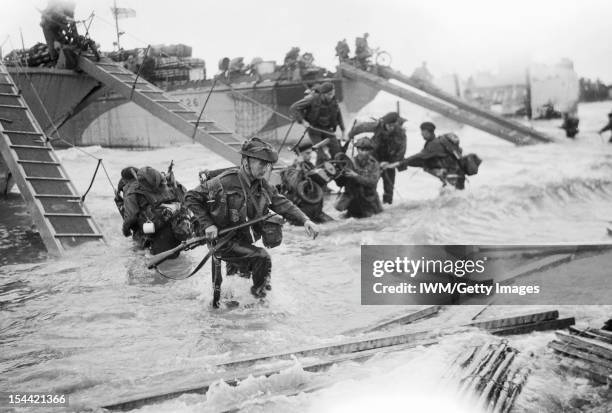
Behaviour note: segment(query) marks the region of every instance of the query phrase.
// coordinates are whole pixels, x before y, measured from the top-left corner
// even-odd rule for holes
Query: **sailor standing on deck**
[[[244,223],[267,214],[269,209],[292,221],[301,223],[309,236],[317,237],[319,228],[298,208],[286,198],[278,193],[277,189],[268,183],[267,178],[273,165],[278,159],[278,155],[271,146],[258,138],[254,137],[243,144],[240,152],[242,156],[240,168],[232,169],[208,180],[203,184],[188,192],[185,200],[188,208],[194,213],[196,220],[196,234],[215,240],[222,229]],[[253,281],[251,292],[257,298],[265,297],[266,291],[271,289],[270,282],[272,262],[267,250],[252,244],[263,236],[265,246],[267,229],[264,222],[234,231],[228,241],[217,249],[216,254],[221,260],[238,265],[243,272],[251,272]]]
[[[348,135],[349,139],[353,139],[353,137],[362,133],[375,133],[372,137],[372,143],[374,147],[373,155],[376,160],[380,162],[396,162],[403,159],[406,151],[406,135],[405,130],[402,125],[406,121],[396,112],[389,112],[377,121],[371,122],[364,122],[356,124],[351,130]],[[390,168],[383,170],[382,175],[384,192],[383,195],[383,203],[391,204],[393,200],[395,177],[395,169]]]
[[[326,138],[329,138],[328,149],[329,147],[329,157],[325,153],[323,147],[317,148],[317,157],[316,164],[317,166],[335,156],[341,149],[340,144],[335,134],[337,127],[340,127],[342,134],[341,138],[344,139],[345,127],[338,102],[335,97],[335,90],[334,85],[330,82],[325,82],[304,98],[294,103],[290,108],[290,112],[297,122],[301,123],[305,120],[309,122],[308,134],[314,146]]]

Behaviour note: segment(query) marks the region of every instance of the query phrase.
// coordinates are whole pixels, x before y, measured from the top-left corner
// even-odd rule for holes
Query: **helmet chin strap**
[[[246,157],[244,158],[245,164],[244,168],[248,175],[251,180],[252,178],[253,180],[254,176],[250,167],[250,164],[249,157]]]

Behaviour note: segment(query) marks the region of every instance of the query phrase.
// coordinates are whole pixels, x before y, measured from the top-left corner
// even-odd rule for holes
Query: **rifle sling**
[[[188,278],[192,276],[199,271],[216,251],[228,242],[229,242],[233,235],[234,235],[234,231],[230,231],[226,236],[219,240],[215,246],[211,248],[196,267],[192,271],[186,278]]]

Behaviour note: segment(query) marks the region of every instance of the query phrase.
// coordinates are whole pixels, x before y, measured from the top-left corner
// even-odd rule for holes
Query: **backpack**
[[[466,174],[470,176],[475,175],[478,173],[479,166],[482,162],[481,158],[479,158],[477,154],[472,153],[465,156],[460,159],[460,165],[462,169]]]

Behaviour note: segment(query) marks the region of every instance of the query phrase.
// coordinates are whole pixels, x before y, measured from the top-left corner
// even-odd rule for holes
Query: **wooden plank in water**
[[[599,366],[603,368],[608,370],[608,374],[612,374],[612,361],[598,356],[594,354],[584,351],[580,348],[568,343],[564,343],[554,340],[547,345],[554,350],[560,353],[568,355],[573,357],[582,359],[585,361],[595,363]]]
[[[548,269],[555,266],[572,261],[573,254],[555,254],[543,258],[536,261],[519,267],[509,272],[502,275],[499,279],[495,279],[495,281],[501,284],[507,283],[519,277],[524,276]]]
[[[413,341],[434,337],[442,333],[427,330],[416,331],[399,334],[392,334],[388,333],[366,338],[345,340],[335,344],[324,346],[319,346],[296,349],[288,352],[275,353],[239,359],[216,366],[220,368],[226,369],[247,367],[259,362],[298,357],[323,356],[354,352],[367,350],[389,346],[409,343]],[[448,328],[444,333],[449,333],[454,332]]]
[[[408,324],[424,318],[430,317],[437,314],[441,310],[442,306],[440,305],[433,305],[423,309],[400,316],[396,317],[392,319],[383,321],[375,325],[368,327],[364,329],[359,329],[350,331],[356,333],[367,333],[379,330],[394,324]]]
[[[272,368],[244,369],[227,372],[228,371],[206,375],[202,378],[199,383],[162,393],[151,393],[135,395],[127,399],[110,402],[110,403],[102,407],[110,410],[129,410],[137,408],[150,403],[156,403],[179,396],[186,393],[190,393],[205,394],[210,386],[214,383],[222,380],[231,385],[235,385],[251,376],[254,377],[270,376],[279,372],[293,365],[295,361],[289,361],[278,367]],[[323,370],[331,365],[347,361],[368,358],[376,354],[409,349],[421,345],[431,345],[438,342],[435,340],[426,340],[417,342],[397,345],[361,351],[353,353],[336,355],[314,362],[306,363],[301,366],[304,371],[314,372]]]
[[[576,323],[574,317],[569,317],[571,318],[557,319],[525,324],[489,330],[490,333],[496,335],[508,335],[523,334],[535,331],[540,331],[564,329]]]
[[[612,337],[609,337],[600,333],[600,330],[594,329],[581,330],[581,329],[570,327],[569,332],[577,336],[590,338],[603,341],[609,344],[612,344]]]
[[[556,332],[557,337],[563,342],[571,344],[583,350],[592,353],[609,360],[612,360],[612,345],[609,344],[602,341],[581,337],[574,336],[570,334],[562,332]]]
[[[567,359],[562,363],[560,363],[560,366],[568,370],[579,374],[579,375],[588,377],[595,381],[603,384],[607,384],[612,382],[612,376],[610,372],[596,364],[579,359]]]
[[[554,310],[550,311],[528,314],[498,319],[484,320],[470,323],[466,325],[488,330],[505,328],[509,327],[551,320],[556,320],[559,316],[558,310]]]

